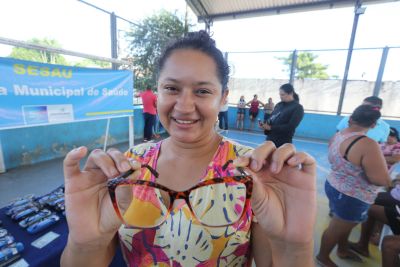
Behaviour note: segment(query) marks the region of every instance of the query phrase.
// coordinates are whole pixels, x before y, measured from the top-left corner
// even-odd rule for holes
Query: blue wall
[[[103,147],[107,120],[96,120],[94,121],[78,122],[45,126],[31,127],[0,131],[0,140],[2,145],[5,167],[9,169],[24,165],[34,164],[39,162],[57,158],[64,157],[67,152],[76,147],[84,145],[91,149]],[[327,140],[336,132],[335,126],[342,116],[315,114],[307,113],[296,131],[296,136],[299,137]],[[116,118],[111,120],[109,136],[108,142],[108,146],[124,142],[128,142],[128,130],[129,126],[128,117],[123,118]],[[143,137],[143,128],[142,109],[134,109],[134,131],[135,139],[139,139]],[[230,107],[228,112],[229,124],[230,129],[236,129],[236,123],[237,107]],[[385,120],[392,126],[400,129],[400,120]],[[248,109],[245,118],[245,129],[249,128]],[[263,121],[263,112],[260,111],[258,117]],[[261,131],[256,124],[254,129],[261,134]]]
[[[28,165],[56,158],[64,157],[66,153],[72,149],[83,145],[87,146],[90,150],[96,148],[102,148],[104,144],[107,119],[102,120],[98,120],[41,126],[3,130],[0,131],[0,138],[3,152],[4,162],[6,169],[14,168],[23,165]],[[111,118],[107,146],[129,141],[129,124],[128,117]],[[135,139],[143,138],[143,130],[142,109],[134,109],[134,131]]]
[[[342,116],[321,114],[305,113],[304,117],[302,121],[296,130],[295,136],[303,138],[319,139],[324,141],[328,141],[333,135],[336,131],[336,126],[342,118]],[[229,124],[230,129],[236,129],[236,125],[237,107],[230,107],[228,112]],[[386,122],[390,124],[390,126],[394,127],[400,130],[400,120],[389,120],[385,119]],[[245,123],[245,129],[249,129],[250,125],[250,121],[248,112],[248,108],[244,119]],[[263,120],[264,115],[263,110],[260,110],[257,119]],[[262,132],[260,128],[255,127],[255,132]]]

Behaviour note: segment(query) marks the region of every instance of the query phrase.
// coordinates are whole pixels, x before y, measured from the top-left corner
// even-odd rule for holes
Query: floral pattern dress
[[[221,227],[208,227],[201,224],[194,218],[186,202],[182,201],[171,212],[164,223],[155,228],[137,229],[128,228],[123,225],[119,230],[119,238],[125,260],[129,266],[196,266],[200,267],[217,266],[251,266],[250,243],[251,224],[253,220],[251,205],[247,205],[240,220],[232,225]],[[208,166],[205,175],[200,181],[220,177],[233,175],[233,167],[228,167],[225,171],[221,167],[227,160],[235,158],[246,153],[250,149],[222,139],[213,159]],[[129,150],[126,155],[139,161],[148,164],[156,169],[157,161],[162,142],[155,144],[145,144],[137,146]],[[141,179],[154,181],[155,179],[149,171],[143,171]],[[212,216],[223,216],[221,212]]]

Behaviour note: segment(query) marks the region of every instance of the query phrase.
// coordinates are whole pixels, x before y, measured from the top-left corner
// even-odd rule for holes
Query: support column
[[[354,13],[354,17],[352,31],[349,45],[347,57],[346,62],[345,69],[342,82],[341,90],[337,112],[337,115],[340,115],[342,110],[343,102],[346,88],[349,69],[350,66],[353,49],[355,37],[357,29],[358,22],[359,16],[365,12],[365,8],[361,7],[362,3],[362,1],[361,0],[357,0],[355,6]]]
[[[389,50],[389,49],[387,46],[383,48],[381,60],[377,76],[374,88],[373,95],[374,96],[379,96],[379,93],[381,88],[383,75],[384,73],[386,62]]]
[[[4,161],[2,146],[1,141],[0,139],[0,173],[5,173],[6,171],[6,167]]]
[[[116,16],[114,12],[113,11],[110,15],[110,25],[111,43],[111,57],[117,59],[118,57],[117,38],[117,25]],[[112,65],[112,69],[116,70],[117,68],[118,70],[118,65],[114,63]]]
[[[295,76],[297,61],[297,50],[294,50],[292,54],[292,61],[290,73],[289,83],[293,85],[294,80]]]

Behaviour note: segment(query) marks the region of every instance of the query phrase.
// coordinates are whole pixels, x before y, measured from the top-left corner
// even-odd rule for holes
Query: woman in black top
[[[300,123],[304,115],[304,111],[303,107],[299,103],[299,98],[291,84],[283,84],[280,88],[280,92],[279,92],[281,100],[275,107],[275,108],[267,122],[268,123],[260,123],[260,127],[264,129],[264,132],[267,136],[267,140],[273,141],[278,148],[285,143],[292,143],[292,139],[296,128]]]

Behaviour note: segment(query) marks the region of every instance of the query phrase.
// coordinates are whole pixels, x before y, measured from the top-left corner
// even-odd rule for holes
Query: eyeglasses
[[[112,202],[117,215],[126,226],[134,228],[153,228],[158,226],[165,222],[173,209],[173,204],[176,199],[181,199],[185,200],[192,214],[201,224],[212,227],[219,227],[231,225],[235,223],[245,214],[244,212],[249,204],[252,192],[253,184],[252,178],[244,172],[242,168],[237,168],[241,175],[224,177],[219,177],[206,180],[185,191],[177,192],[157,183],[144,180],[138,180],[134,181],[126,178],[135,171],[131,170],[124,174],[109,181],[107,185]],[[159,175],[156,170],[145,164],[141,167],[149,170],[157,179]],[[232,161],[231,159],[222,166],[222,170],[225,170]]]

